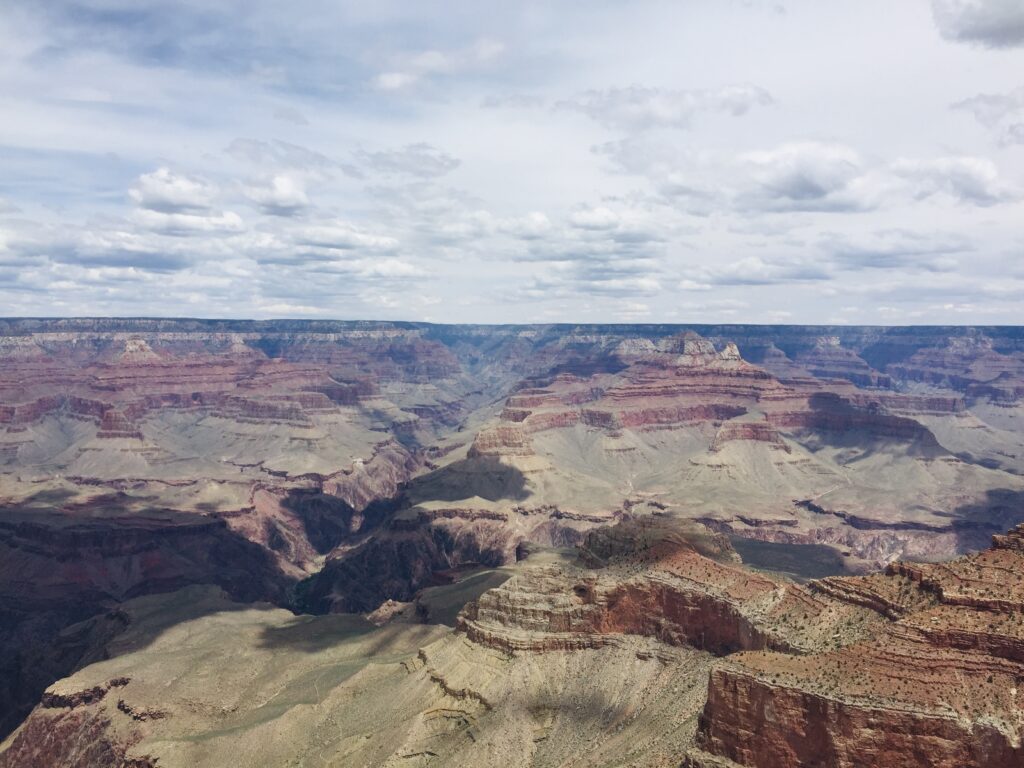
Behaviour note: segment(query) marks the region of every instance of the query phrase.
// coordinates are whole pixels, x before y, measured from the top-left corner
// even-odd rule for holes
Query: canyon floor
[[[1016,766],[1024,763],[1024,713],[1016,694],[1024,675],[1024,501],[1024,330],[1014,328],[731,326],[431,326],[426,324],[83,319],[0,321],[0,738],[0,766],[611,766]]]

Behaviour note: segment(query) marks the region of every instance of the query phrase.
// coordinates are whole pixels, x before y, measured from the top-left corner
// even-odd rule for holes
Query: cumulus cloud
[[[309,200],[301,180],[293,176],[285,174],[277,174],[264,184],[246,186],[244,192],[247,198],[253,202],[265,213],[277,216],[294,216],[306,209],[310,204]]]
[[[647,177],[658,198],[698,215],[729,210],[745,213],[863,213],[891,205],[936,198],[950,200],[963,204],[985,207],[1017,199],[1017,189],[1003,178],[994,162],[986,157],[966,156],[927,158],[899,158],[889,162],[864,160],[856,150],[843,144],[818,142],[791,142],[769,149],[742,153],[734,157],[712,153],[697,157],[685,153],[661,151],[642,141],[629,140],[601,145],[594,151],[609,158],[620,171]]]
[[[571,212],[560,223],[554,224],[546,217],[534,216],[531,221],[543,227],[544,237],[535,237],[532,229],[527,228],[526,236],[518,235],[526,250],[511,254],[512,260],[531,265],[536,272],[529,284],[519,292],[523,297],[533,299],[554,297],[573,294],[625,297],[654,295],[664,287],[663,251],[664,239],[657,223],[644,213],[626,208],[617,210],[604,205],[580,207]]]
[[[391,237],[369,233],[354,225],[346,222],[337,221],[329,223],[317,224],[300,228],[294,234],[294,240],[298,245],[315,247],[335,251],[344,251],[367,250],[379,252],[392,252],[398,248],[398,241]]]
[[[933,15],[941,35],[948,40],[974,44],[992,48],[1006,48],[1024,46],[1024,5],[1018,0],[932,0]]]
[[[129,192],[129,196],[140,208],[164,214],[194,213],[210,209],[215,193],[214,188],[207,182],[181,174],[173,173],[168,167],[160,167],[156,171],[141,175],[134,186]]]
[[[773,104],[772,96],[765,89],[751,85],[733,85],[711,90],[672,90],[632,85],[627,87],[587,91],[573,98],[559,103],[560,108],[578,111],[609,128],[628,131],[641,131],[657,127],[688,128],[696,114],[703,112],[715,112],[738,116],[744,115],[755,107]]]
[[[594,147],[596,153],[609,159],[620,172],[647,177],[658,197],[695,214],[706,215],[717,211],[732,210],[744,212],[856,212],[875,209],[884,190],[885,181],[876,170],[867,165],[853,148],[840,144],[817,142],[791,142],[768,149],[740,153],[736,155],[705,153],[701,155],[675,150],[642,139],[631,138]]]
[[[131,219],[141,227],[154,232],[177,236],[187,236],[197,234],[214,234],[242,232],[244,225],[240,215],[230,211],[221,212],[215,211],[200,213],[169,213],[141,208],[131,213]]]
[[[115,226],[70,228],[64,227],[46,227],[35,225],[24,231],[6,233],[4,240],[5,249],[0,249],[0,263],[4,262],[3,256],[6,250],[8,262],[21,266],[58,264],[62,267],[117,268],[134,270],[131,274],[143,272],[169,272],[187,268],[204,249],[189,247],[177,238]],[[63,277],[70,279],[73,274],[65,272]]]
[[[94,231],[88,230],[78,233],[78,237],[65,239],[66,250],[62,251],[58,243],[48,254],[53,261],[88,266],[137,268],[143,270],[162,271],[182,269],[192,261],[186,250],[167,243],[159,239],[128,231],[115,229],[104,231]]]
[[[902,159],[893,163],[892,172],[908,184],[910,193],[916,200],[924,199],[936,195],[944,195],[958,202],[980,206],[989,206],[1012,199],[1014,195],[1010,187],[1002,180],[994,163],[987,158],[971,157],[944,157],[935,159],[915,160]]]
[[[1018,322],[1023,310],[1020,235],[1024,95],[1013,89],[1015,3],[937,1],[935,20],[912,4],[890,3],[888,24],[868,24],[856,2],[819,14],[765,15],[775,0],[694,4],[682,33],[665,2],[529,5],[502,3],[469,4],[437,26],[437,7],[325,3],[304,17],[268,0],[229,5],[153,0],[125,12],[123,0],[14,1],[0,11],[0,86],[6,110],[0,209],[0,302],[7,312],[337,315],[458,321],[685,319],[720,316],[758,323],[791,311],[795,322],[875,321],[878,295],[900,311],[890,319],[937,322],[992,311],[985,321]],[[160,305],[144,304],[148,286],[160,286]],[[830,78],[802,78],[810,61]],[[923,70],[938,73],[927,89],[918,87]],[[752,84],[717,87],[747,76],[771,90]],[[944,105],[953,105],[962,119],[942,119]]]
[[[748,153],[740,157],[740,164],[752,186],[740,192],[738,202],[741,207],[781,211],[859,211],[873,206],[873,202],[861,159],[855,151],[843,145],[815,143],[793,143],[767,151]]]
[[[142,230],[174,236],[211,235],[242,232],[244,226],[241,216],[233,212],[215,209],[214,203],[219,194],[218,189],[210,182],[181,173],[172,172],[168,167],[160,167],[156,171],[139,176],[135,184],[129,191],[129,198],[138,206],[130,215],[131,222]]]

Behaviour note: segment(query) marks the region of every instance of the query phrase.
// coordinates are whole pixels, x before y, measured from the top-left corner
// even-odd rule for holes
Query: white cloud
[[[997,167],[990,159],[977,157],[943,157],[934,159],[918,160],[901,159],[893,163],[892,172],[909,185],[910,194],[918,200],[937,195],[944,195],[962,203],[983,206],[989,206],[1014,198],[1014,192],[1000,177]]]
[[[524,216],[505,219],[499,223],[499,229],[504,233],[523,240],[538,240],[551,233],[553,226],[547,215],[543,212],[533,211]]]
[[[399,243],[395,238],[368,233],[357,227],[346,222],[334,222],[327,224],[323,224],[301,227],[294,234],[294,242],[301,246],[310,246],[337,251],[367,250],[381,252],[390,252],[397,249]]]
[[[277,174],[269,180],[267,184],[246,186],[244,192],[247,198],[258,205],[264,212],[272,215],[287,216],[294,215],[308,207],[310,203],[302,182],[296,177],[285,174]]]
[[[200,213],[196,214],[183,212],[179,213],[168,213],[144,208],[140,208],[131,214],[131,220],[144,229],[165,234],[183,236],[194,234],[212,234],[241,232],[245,226],[239,215],[231,211]]]
[[[486,64],[501,55],[505,49],[504,43],[488,38],[481,38],[466,48],[444,51],[433,49],[425,50],[405,57],[398,68],[380,73],[373,78],[373,83],[379,90],[392,91],[406,89],[431,76],[444,75],[452,75],[471,70]]]
[[[361,264],[357,270],[358,274],[364,277],[375,277],[392,279],[419,278],[426,274],[422,269],[407,261],[394,258],[380,259]]]
[[[953,41],[971,43],[992,48],[1006,48],[1024,45],[1024,5],[1018,0],[932,0],[932,8],[935,21],[943,37]]]
[[[213,187],[205,181],[174,173],[166,167],[160,167],[156,171],[141,175],[129,193],[130,198],[141,208],[164,214],[191,213],[207,210],[211,205],[216,192]]]
[[[587,230],[609,230],[617,228],[620,223],[620,218],[615,212],[606,207],[602,206],[595,208],[587,208],[575,211],[569,216],[569,223],[574,227]]]
[[[738,200],[741,207],[781,211],[850,211],[863,210],[873,206],[871,185],[866,178],[862,161],[855,151],[843,145],[815,143],[794,143],[784,145],[772,150],[748,153],[740,156],[740,166],[752,185],[740,192]]]
[[[1015,3],[941,2],[932,19],[928,3],[805,4],[784,16],[769,12],[772,1],[687,4],[685,14],[664,2],[557,4],[476,3],[449,14],[447,6],[325,3],[303,16],[267,0],[250,0],[243,15],[217,4],[146,2],[129,14],[71,12],[60,2],[0,4],[0,94],[5,102],[0,221],[0,302],[8,313],[301,315],[511,322],[525,318],[595,321],[623,318],[643,303],[651,321],[721,318],[762,322],[788,310],[794,322],[829,321],[846,305],[863,308],[851,321],[872,321],[879,305],[898,308],[891,318],[940,323],[949,317],[1011,323],[1024,316],[1020,230],[1024,132],[1021,48],[1013,45]],[[159,285],[160,304],[145,303],[142,287]]]
[[[813,261],[805,257],[788,257],[768,258],[757,256],[749,256],[721,266],[704,268],[701,281],[715,285],[726,286],[756,286],[800,282],[812,282],[828,280],[830,276],[826,270]]]

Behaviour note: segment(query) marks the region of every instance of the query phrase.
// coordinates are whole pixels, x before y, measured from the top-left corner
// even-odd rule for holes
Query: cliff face
[[[831,578],[802,587],[755,575],[713,551],[702,553],[666,525],[633,524],[614,535],[642,545],[631,553],[620,548],[598,571],[547,568],[514,578],[468,605],[457,624],[471,641],[516,655],[623,646],[630,636],[654,637],[667,644],[702,648],[721,658],[713,667],[695,741],[682,763],[693,768],[849,766],[1019,766],[1024,758],[1024,716],[1017,700],[1018,682],[1024,678],[1024,625],[1020,620],[1024,595],[1024,526],[997,540],[991,549],[942,565],[894,564],[887,573],[861,578]]]
[[[192,588],[174,596],[128,601],[123,608],[125,638],[107,642],[98,662],[49,687],[28,720],[0,749],[0,767],[222,764],[230,756],[241,765],[308,760],[328,758],[385,766],[424,755],[452,766],[563,764],[750,768],[850,766],[1019,766],[1024,725],[1016,690],[1024,674],[1024,634],[1020,620],[1024,585],[1024,526],[996,539],[991,549],[942,564],[901,563],[867,577],[836,577],[800,584],[746,568],[723,536],[690,522],[654,516],[592,531],[581,541],[577,559],[519,565],[511,579],[477,597],[458,617],[456,631],[393,619],[377,630],[354,616],[293,617],[267,606],[248,610]],[[434,517],[449,520],[460,513],[445,509]],[[328,684],[330,669],[345,671]]]
[[[267,551],[231,532],[223,520],[188,516],[166,510],[153,510],[143,514],[117,514],[118,497],[96,499],[89,508],[62,513],[9,508],[0,510],[0,647],[4,651],[0,663],[0,731],[8,731],[34,706],[46,685],[73,670],[87,651],[87,645],[66,634],[65,627],[115,609],[120,602],[142,594],[173,591],[189,584],[218,584],[238,600],[286,601],[291,580],[279,571]],[[115,632],[119,627],[115,613],[108,624]]]
[[[907,588],[895,593],[871,581],[829,581],[802,588],[743,568],[724,542],[727,536],[830,555],[829,572],[864,572],[906,558],[950,559],[1024,519],[1024,441],[1018,425],[1024,386],[1024,336],[1019,329],[604,326],[431,326],[427,324],[160,320],[0,320],[0,653],[5,659],[0,734],[12,728],[48,684],[88,658],[87,644],[60,634],[70,625],[117,616],[122,602],[195,584],[217,584],[240,601],[264,600],[318,612],[372,611],[386,600],[415,601],[422,590],[444,587],[471,568],[515,567],[537,549],[584,545],[589,564],[571,572],[538,566],[481,597],[460,619],[460,627],[479,647],[510,654],[565,650],[618,654],[638,637],[659,647],[731,658],[714,675],[761,702],[766,677],[734,654],[786,658],[797,651],[826,659],[889,621],[900,625],[888,643],[926,657],[932,647],[1017,661],[1013,634],[945,620],[911,625],[907,606],[927,603],[999,614],[1003,598],[952,584],[943,570],[905,565],[888,576]],[[612,524],[654,520],[682,525],[698,519],[716,532],[706,550],[671,535],[594,533]],[[794,682],[786,704],[796,724],[801,708],[840,707],[812,685]],[[713,710],[729,723],[751,717],[736,695],[715,697]],[[973,729],[987,727],[991,716],[956,714]],[[716,730],[708,710],[706,745],[713,748]],[[130,749],[114,738],[106,755]],[[104,632],[117,632],[118,619],[107,618]],[[835,629],[850,636],[832,647]]]
[[[775,653],[738,654],[713,672],[696,742],[704,753],[753,767],[870,764],[912,766],[1019,766],[1024,760],[1024,720],[1016,691],[1024,673],[1024,627],[1022,623],[1024,530],[1019,528],[996,540],[994,548],[942,565],[893,565],[886,576],[867,581],[821,585],[833,596],[845,596],[881,611],[894,619],[870,639],[806,657]],[[697,753],[692,765],[718,765]],[[893,597],[901,595],[905,608],[894,609]],[[917,595],[908,605],[906,595]]]

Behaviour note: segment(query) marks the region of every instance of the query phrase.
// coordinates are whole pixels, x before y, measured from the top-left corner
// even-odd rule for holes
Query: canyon
[[[1016,696],[1024,671],[1024,329],[1013,327],[609,326],[438,326],[414,323],[112,319],[0,319],[0,766],[357,765],[685,765],[695,768],[882,765],[1009,766],[1023,763],[1024,712]]]

